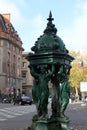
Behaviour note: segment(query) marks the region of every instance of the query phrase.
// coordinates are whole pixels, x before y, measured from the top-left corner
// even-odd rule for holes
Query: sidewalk
[[[70,104],[75,104],[82,103],[82,101],[81,100],[75,101],[76,100],[72,101],[70,98],[69,101]]]

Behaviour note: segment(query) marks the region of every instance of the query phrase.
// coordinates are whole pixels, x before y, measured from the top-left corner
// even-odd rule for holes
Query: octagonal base
[[[60,121],[55,121],[49,120],[51,121],[46,121],[42,120],[44,121],[38,121],[32,125],[32,127],[28,130],[75,130],[69,126],[69,121],[65,122],[67,121],[61,121],[61,124]]]

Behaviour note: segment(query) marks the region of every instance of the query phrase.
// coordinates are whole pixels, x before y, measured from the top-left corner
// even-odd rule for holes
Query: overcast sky
[[[35,43],[35,42],[39,36],[43,34],[43,32],[46,27],[47,23],[47,19],[49,15],[50,10],[51,10],[54,20],[53,22],[58,30],[57,35],[61,37],[65,44],[67,49],[70,50],[79,50],[86,51],[87,49],[87,7],[87,0],[0,0],[0,14],[10,13],[11,15],[11,22],[17,31],[23,43],[24,50],[29,52],[31,48]]]

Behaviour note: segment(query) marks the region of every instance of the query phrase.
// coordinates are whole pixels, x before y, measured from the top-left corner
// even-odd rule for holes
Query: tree
[[[82,61],[82,57],[80,53],[81,52],[77,52],[73,51],[69,53],[71,54],[69,55],[72,55],[75,59],[72,63],[72,67],[70,71],[70,75],[69,80],[70,82],[70,86],[75,89],[75,95],[78,96],[79,94],[80,86],[80,82],[83,81],[83,69],[84,71],[83,66],[81,67],[79,66],[79,62]]]

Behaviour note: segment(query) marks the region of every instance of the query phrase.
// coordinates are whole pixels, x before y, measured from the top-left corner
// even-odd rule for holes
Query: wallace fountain
[[[60,37],[58,36],[57,35],[57,30],[55,26],[52,22],[54,19],[52,18],[52,14],[50,11],[46,29],[44,31],[43,35],[40,36],[37,40],[32,48],[31,49],[32,51],[33,52],[28,54],[27,59],[30,63],[29,67],[31,74],[34,78],[33,84],[32,91],[33,100],[36,106],[37,111],[37,115],[34,115],[33,119],[32,120],[32,125],[30,128],[30,130],[73,130],[70,126],[70,122],[68,117],[65,115],[65,111],[69,102],[70,90],[69,81],[69,77],[71,66],[71,62],[72,62],[74,58],[73,57],[69,55],[69,51],[66,48],[64,43]],[[49,80],[52,84],[52,97],[51,110],[51,114],[49,117],[48,112],[48,106],[49,88],[48,86]]]

